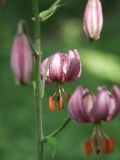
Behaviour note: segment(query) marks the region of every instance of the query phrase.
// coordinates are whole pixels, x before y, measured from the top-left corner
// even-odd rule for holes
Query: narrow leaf
[[[42,11],[39,15],[39,17],[40,21],[44,21],[51,17],[55,12],[58,8],[64,5],[67,5],[65,4],[58,4],[60,5],[56,5],[52,10],[47,9],[49,10]]]

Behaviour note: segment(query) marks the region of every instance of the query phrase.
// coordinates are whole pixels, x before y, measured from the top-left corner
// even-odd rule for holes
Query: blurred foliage
[[[56,12],[51,18],[41,24],[41,36],[42,43],[43,59],[49,55],[58,51],[65,53],[67,53],[70,48],[75,48],[79,51],[81,58],[83,72],[81,78],[75,82],[71,83],[65,83],[65,88],[67,93],[72,93],[79,84],[89,88],[93,92],[97,93],[97,86],[106,85],[110,90],[113,84],[117,84],[120,88],[120,44],[120,34],[118,34],[120,30],[119,10],[120,6],[120,1],[118,0],[111,1],[107,0],[106,1],[102,0],[104,16],[104,24],[100,40],[90,43],[83,32],[82,25],[82,19],[85,5],[87,1],[73,0],[65,0],[61,3],[67,3],[67,5],[60,8]],[[32,14],[31,1],[29,0],[12,2],[8,0],[6,0],[6,3],[0,7],[0,74],[1,72],[0,81],[0,160],[35,160],[36,154],[35,112],[35,101],[33,95],[33,89],[31,85],[27,86],[16,87],[13,78],[10,67],[10,55],[13,38],[16,32],[17,23],[21,19],[25,19],[32,38],[33,36],[33,23],[31,20]],[[80,159],[85,160],[87,159],[83,151],[83,142],[91,135],[92,129],[92,124],[78,124],[72,121],[71,121],[65,129],[60,134],[56,136],[60,142],[54,159],[59,160],[63,159],[70,160],[78,160]],[[67,109],[66,98],[64,98],[64,102],[65,108],[61,111],[57,111],[52,112],[48,110],[47,100],[49,96],[54,94],[55,88],[55,83],[51,84],[46,84],[46,89],[43,101],[43,128],[45,137],[62,122],[64,118],[68,116]],[[88,158],[91,160],[95,159],[100,160],[102,158],[107,160],[120,159],[120,154],[119,150],[120,144],[120,133],[119,126],[120,116],[117,116],[114,120],[108,123],[103,122],[103,127],[109,136],[114,136],[115,140],[115,150],[113,154],[105,155],[101,152],[99,156],[93,154]],[[40,11],[47,10],[54,1],[55,0],[39,0],[40,4]],[[44,160],[48,159],[52,160],[51,151],[50,147],[46,144],[44,146]],[[31,82],[34,80],[34,72],[33,74]]]

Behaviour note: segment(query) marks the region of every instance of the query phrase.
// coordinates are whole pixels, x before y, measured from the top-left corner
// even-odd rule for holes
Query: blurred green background
[[[41,39],[42,43],[43,59],[49,55],[59,51],[67,54],[69,49],[77,49],[80,53],[83,71],[81,77],[76,82],[70,83],[65,83],[66,92],[72,94],[75,89],[78,85],[82,85],[88,88],[95,93],[97,93],[97,87],[105,84],[110,91],[114,83],[120,87],[120,1],[118,0],[111,1],[107,0],[106,1],[102,0],[104,17],[104,24],[100,40],[90,43],[87,39],[82,28],[82,21],[85,5],[88,0],[63,0],[62,3],[67,3],[67,5],[60,8],[58,10],[51,18],[41,24]],[[1,72],[0,81],[0,160],[36,160],[36,136],[35,129],[36,131],[35,116],[35,100],[33,96],[33,89],[31,85],[18,87],[14,84],[14,79],[10,67],[10,57],[12,42],[16,32],[17,24],[20,19],[25,19],[32,38],[33,36],[33,22],[31,21],[32,13],[31,1],[29,0],[14,1],[6,0],[6,3],[2,6],[0,6],[0,74]],[[113,154],[105,155],[101,152],[99,155],[91,154],[88,158],[84,155],[83,146],[84,140],[88,139],[92,131],[92,124],[78,124],[72,121],[68,125],[60,134],[56,136],[60,142],[56,154],[54,158],[51,157],[51,149],[46,143],[44,146],[44,160],[74,160],[84,160],[88,159],[91,160],[95,159],[99,160],[103,159],[110,160],[116,159],[117,160],[120,158],[120,114],[114,120],[108,123],[103,122],[103,127],[107,134],[115,138],[115,150]],[[63,121],[65,117],[68,117],[66,100],[64,103],[65,107],[62,111],[55,110],[52,113],[48,108],[47,100],[49,96],[54,94],[56,83],[46,85],[45,95],[43,101],[43,129],[45,137],[51,132]],[[39,0],[40,4],[40,11],[46,10],[55,0]],[[31,83],[34,79],[34,72],[31,81]]]

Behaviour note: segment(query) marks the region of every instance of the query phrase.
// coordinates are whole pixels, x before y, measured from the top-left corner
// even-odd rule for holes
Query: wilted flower
[[[96,144],[95,142],[96,153],[99,154],[100,150],[100,138],[102,141],[102,151],[107,154],[108,153],[112,153],[114,149],[114,139],[108,137],[102,128],[101,121],[101,120],[108,121],[112,120],[118,114],[120,110],[120,90],[117,86],[113,86],[112,91],[113,89],[113,94],[109,92],[106,88],[107,87],[100,87],[99,90],[98,95],[96,96],[91,93],[90,93],[88,89],[83,89],[83,87],[79,85],[71,97],[68,104],[68,110],[70,117],[74,120],[79,123],[82,123],[93,122],[94,126],[92,134],[88,140],[84,142],[84,149],[87,156],[94,151],[93,139],[95,135],[96,137]]]
[[[83,28],[85,32],[86,35],[90,41],[95,40],[96,40],[100,37],[100,33],[102,29],[103,21],[102,6],[100,0],[88,0],[85,10],[84,14],[83,23]]]
[[[18,84],[27,84],[29,81],[31,75],[32,67],[32,57],[30,48],[28,40],[25,34],[17,34],[14,39],[12,48],[11,61],[11,65],[12,69],[15,79]]]
[[[68,101],[70,99],[70,95],[69,94],[67,95],[64,88],[63,83],[64,82],[70,82],[74,81],[78,78],[80,77],[82,71],[81,66],[80,57],[77,51],[78,50],[69,50],[69,54],[68,55],[63,53],[58,52],[53,55],[50,62],[49,68],[47,72],[46,82],[50,83],[53,82],[57,82],[57,94],[55,91],[54,95],[49,97],[49,108],[50,110],[54,110],[55,108],[54,102],[54,98],[58,93],[57,99],[57,105],[59,110],[60,110],[64,107],[63,104],[62,90],[66,96],[67,96]],[[41,76],[43,77],[45,70],[46,65],[48,61],[48,58],[47,58],[42,62],[41,67]]]

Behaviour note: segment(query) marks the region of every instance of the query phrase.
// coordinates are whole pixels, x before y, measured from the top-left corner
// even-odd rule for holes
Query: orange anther
[[[58,110],[60,110],[64,107],[63,104],[63,97],[62,96],[58,96],[57,99],[57,104]]]
[[[109,153],[112,153],[114,150],[114,139],[111,137],[108,141],[108,147]]]
[[[71,95],[69,93],[67,96],[67,101],[68,103],[71,97]]]
[[[106,140],[108,139],[104,138],[102,140],[102,149],[103,153],[107,153],[107,141]]]
[[[54,110],[55,108],[54,102],[54,98],[51,96],[50,96],[48,101],[48,105],[50,110]]]
[[[105,138],[103,138],[102,141],[102,149],[103,153],[109,154],[110,152],[109,151],[108,142],[109,140]]]
[[[89,145],[87,141],[85,141],[84,144],[84,151],[86,156],[89,156],[90,154],[89,149]]]
[[[88,141],[90,152],[93,153],[94,151],[93,139],[91,138],[89,138]]]

